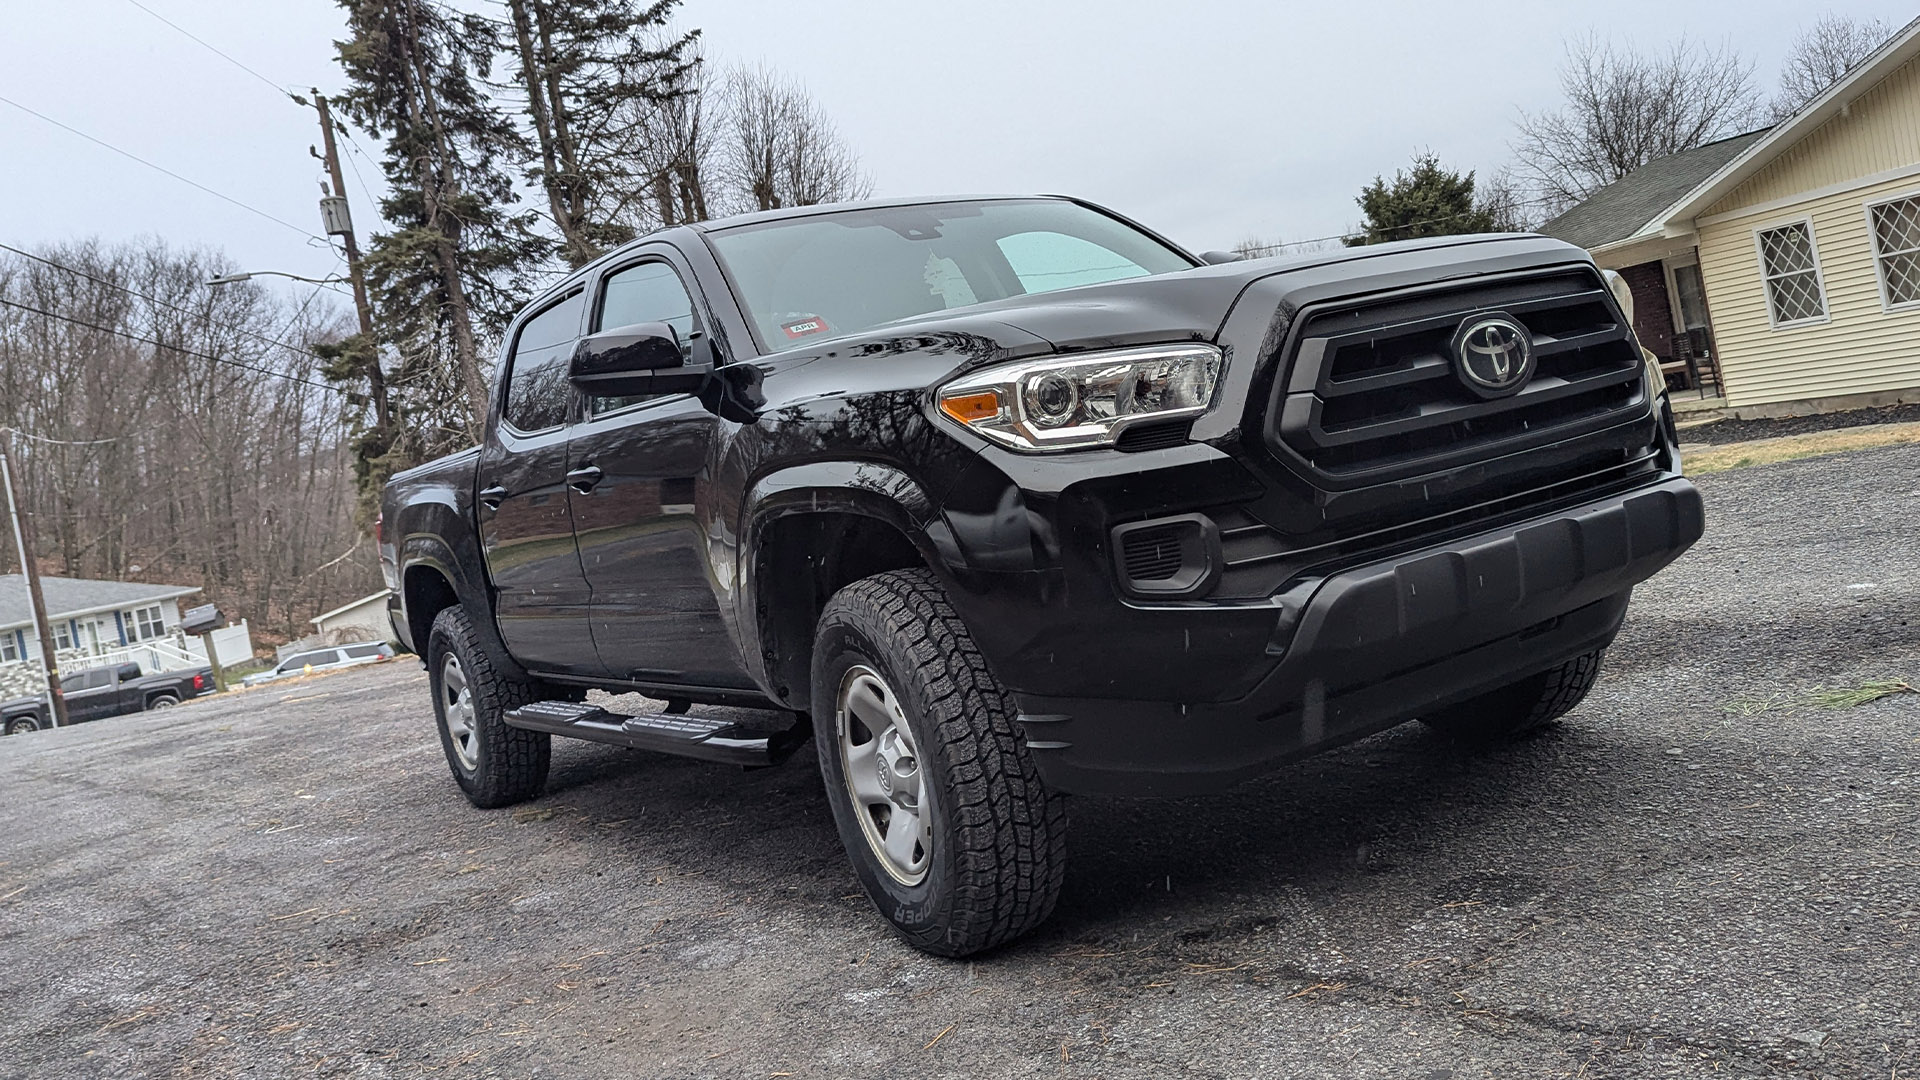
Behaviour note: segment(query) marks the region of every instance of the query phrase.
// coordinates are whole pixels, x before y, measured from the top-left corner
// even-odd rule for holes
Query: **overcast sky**
[[[990,0],[925,4],[896,0],[687,0],[680,22],[703,29],[709,57],[719,62],[763,60],[800,77],[835,118],[885,196],[987,192],[1068,192],[1109,204],[1197,249],[1225,248],[1250,235],[1289,241],[1343,232],[1358,219],[1352,199],[1362,185],[1428,147],[1451,166],[1489,171],[1504,164],[1517,110],[1553,105],[1564,38],[1596,29],[1654,47],[1679,34],[1731,44],[1756,62],[1756,81],[1770,93],[1791,37],[1821,9],[1903,23],[1913,11],[1879,0],[1816,7],[1801,0],[1626,0],[1580,5],[1523,0],[1291,3],[1251,0],[1057,2]],[[0,240],[22,247],[92,235],[110,241],[155,234],[177,245],[219,247],[241,268],[325,275],[337,266],[332,252],[301,234],[318,231],[319,164],[306,155],[318,132],[314,116],[126,0],[7,0],[0,95],[286,222],[267,220],[0,102]],[[339,89],[332,43],[343,27],[331,0],[139,0],[280,85]],[[362,238],[378,221],[363,186],[347,177]],[[348,153],[361,179],[378,190],[373,162]]]

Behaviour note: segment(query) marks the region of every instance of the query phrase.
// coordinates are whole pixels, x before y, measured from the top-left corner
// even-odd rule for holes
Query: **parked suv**
[[[1702,502],[1680,472],[1669,409],[1609,285],[1583,251],[1536,235],[1449,237],[1254,262],[1198,257],[1116,214],[1070,198],[998,198],[796,208],[661,230],[576,271],[531,304],[508,331],[481,446],[395,476],[384,494],[382,551],[397,633],[427,664],[441,740],[455,780],[478,807],[503,807],[541,792],[553,734],[754,766],[772,764],[811,739],[855,874],[883,916],[920,949],[960,956],[1012,939],[1048,916],[1063,880],[1067,794],[1184,795],[1216,791],[1293,759],[1414,719],[1471,738],[1517,732],[1554,720],[1587,694],[1636,586],[1702,535]],[[641,692],[669,703],[661,714],[619,715],[583,702],[588,688]],[[764,725],[687,715],[693,701],[773,709]]]
[[[355,644],[303,651],[288,657],[271,669],[246,676],[241,682],[247,687],[300,676],[319,671],[366,665],[392,659],[395,653],[391,644],[384,642],[364,642]]]

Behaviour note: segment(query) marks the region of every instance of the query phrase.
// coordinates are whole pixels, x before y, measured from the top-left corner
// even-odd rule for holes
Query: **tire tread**
[[[820,620],[823,629],[841,620],[882,632],[897,656],[913,666],[904,676],[921,680],[928,706],[925,722],[942,745],[949,785],[943,793],[956,837],[954,900],[944,924],[902,934],[918,948],[941,955],[963,956],[996,946],[1030,931],[1051,915],[1064,881],[1067,829],[1064,797],[1045,788],[1019,730],[1016,704],[998,679],[936,578],[927,570],[900,570],[876,575],[850,585],[831,600]]]

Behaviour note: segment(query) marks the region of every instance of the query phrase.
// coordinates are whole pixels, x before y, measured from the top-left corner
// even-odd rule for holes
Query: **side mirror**
[[[1203,262],[1209,265],[1219,265],[1244,261],[1245,257],[1236,252],[1215,250],[1206,252],[1200,256]]]
[[[655,392],[654,373],[685,367],[686,354],[673,327],[665,322],[636,324],[599,332],[579,340],[571,359],[569,377],[573,383],[589,394],[605,397],[637,396]]]

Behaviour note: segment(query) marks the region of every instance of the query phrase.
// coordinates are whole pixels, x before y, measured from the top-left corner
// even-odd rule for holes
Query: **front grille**
[[[1127,533],[1123,539],[1123,560],[1126,577],[1134,582],[1149,582],[1170,580],[1181,569],[1183,562],[1182,527],[1173,525],[1165,525],[1137,529]]]
[[[1316,485],[1336,491],[1466,465],[1617,424],[1647,410],[1638,350],[1599,278],[1589,269],[1566,270],[1344,301],[1307,309],[1297,319],[1267,418],[1267,442],[1283,458],[1303,468]],[[1491,310],[1504,312],[1524,323],[1533,338],[1537,369],[1524,388],[1512,396],[1489,401],[1469,390],[1456,375],[1451,340],[1464,321]]]

